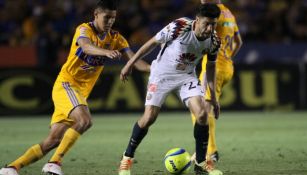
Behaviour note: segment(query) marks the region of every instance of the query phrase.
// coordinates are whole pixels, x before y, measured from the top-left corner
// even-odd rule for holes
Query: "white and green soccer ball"
[[[188,172],[189,172],[191,165],[191,159],[190,155],[185,149],[179,148],[173,148],[167,152],[164,158],[164,164],[168,172],[172,174],[184,174]]]
[[[217,169],[216,169],[212,171],[208,174],[211,175],[223,175],[223,172]]]

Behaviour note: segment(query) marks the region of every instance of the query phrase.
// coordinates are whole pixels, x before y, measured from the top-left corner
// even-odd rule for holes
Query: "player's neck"
[[[104,34],[107,32],[105,31],[100,30],[96,22],[94,20],[93,25],[94,28],[98,34]]]

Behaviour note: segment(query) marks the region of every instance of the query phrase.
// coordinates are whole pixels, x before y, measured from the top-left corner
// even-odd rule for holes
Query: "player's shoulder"
[[[111,34],[109,35],[116,37],[121,36],[120,32],[116,30],[112,29],[111,29],[109,33]]]
[[[190,28],[193,22],[193,20],[187,17],[182,17],[177,19],[176,19],[173,21],[171,22],[173,23],[178,27],[186,27],[190,26]]]
[[[77,28],[78,29],[83,29],[81,28],[85,29],[92,30],[92,26],[91,28],[90,23],[82,23],[78,25]]]
[[[111,37],[115,39],[118,38],[125,38],[119,31],[112,29],[111,29],[109,33]]]
[[[178,37],[184,33],[192,30],[192,28],[193,20],[189,18],[185,17],[181,17],[183,18],[179,18],[173,21],[172,21],[171,25],[172,37],[174,39]]]
[[[81,23],[83,24],[79,24],[76,28],[76,33],[80,33],[80,35],[84,35],[85,36],[89,34],[91,34],[95,32],[92,27],[91,27],[89,23]]]
[[[227,7],[223,4],[218,4],[218,8],[219,7],[221,11],[220,20],[221,18],[224,19],[230,19],[234,18],[234,16],[231,11],[230,11],[228,7]]]

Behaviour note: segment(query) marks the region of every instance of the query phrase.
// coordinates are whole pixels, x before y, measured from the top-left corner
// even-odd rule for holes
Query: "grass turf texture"
[[[226,175],[307,175],[307,112],[287,113],[269,113],[259,112],[229,113],[223,112],[217,123],[217,142],[221,157],[218,167]],[[141,114],[119,114],[115,115],[107,114],[102,115],[94,115],[94,126],[78,140],[77,144],[69,152],[66,156],[63,163],[63,170],[66,175],[110,175],[117,174],[117,169],[121,155],[126,147],[134,123]],[[168,113],[162,112],[156,122],[151,128],[147,136],[143,141],[136,153],[137,162],[132,169],[133,175],[156,175],[167,174],[163,164],[163,157],[168,150],[175,147],[183,147],[192,155],[194,149],[193,128],[191,122],[189,113]],[[8,163],[25,151],[30,146],[41,141],[47,135],[48,131],[49,118],[45,116],[39,117],[10,117],[0,118],[0,166]],[[44,163],[50,158],[51,152],[45,158],[20,171],[20,175],[28,175],[39,174]]]

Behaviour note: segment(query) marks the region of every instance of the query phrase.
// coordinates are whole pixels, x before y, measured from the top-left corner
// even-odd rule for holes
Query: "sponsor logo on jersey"
[[[191,53],[184,53],[180,55],[179,54],[179,59],[175,60],[181,63],[190,64],[190,63],[195,61],[197,57],[196,56],[195,54]]]
[[[156,92],[157,88],[157,85],[155,84],[149,84],[148,89],[149,92]]]
[[[91,73],[96,71],[96,68],[94,66],[86,65],[88,64],[80,66],[81,69],[86,71],[87,72]]]

